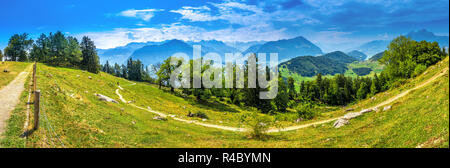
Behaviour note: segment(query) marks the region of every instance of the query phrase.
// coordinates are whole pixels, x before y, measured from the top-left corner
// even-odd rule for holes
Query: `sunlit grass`
[[[221,125],[239,126],[239,117],[244,114],[253,112],[253,108],[243,108],[214,100],[210,100],[206,103],[198,103],[191,97],[184,97],[176,96],[168,91],[160,90],[156,86],[138,82],[134,85],[128,85],[132,82],[103,73],[95,74],[73,69],[52,67],[38,64],[38,87],[42,94],[41,128],[30,136],[27,141],[27,147],[397,147],[415,147],[421,143],[425,147],[448,147],[449,114],[448,103],[449,90],[448,73],[427,86],[414,91],[392,104],[392,109],[387,111],[371,112],[350,121],[350,124],[338,129],[332,127],[332,122],[312,127],[292,131],[269,134],[269,138],[264,141],[249,139],[246,133],[239,133],[204,127],[171,120],[165,121],[153,120],[154,114],[133,107],[123,103],[116,104],[99,101],[93,93],[99,93],[120,101],[115,93],[118,82],[124,89],[119,92],[128,100],[134,100],[136,105],[146,108],[147,106],[155,110],[185,118],[186,113],[201,111],[207,114],[209,118],[206,122]],[[318,118],[297,124],[308,123],[345,114],[345,108],[353,107],[356,111],[371,107],[425,81],[448,66],[448,56],[443,62],[431,67],[423,74],[415,79],[410,80],[404,85],[398,88],[384,92],[353,105],[346,107],[333,107]],[[23,126],[23,111],[25,104],[23,103],[14,112],[8,126],[8,132],[1,145],[8,147],[23,147],[23,141],[17,138],[21,132],[19,128]],[[282,121],[281,117],[294,118],[293,113],[271,116]],[[21,98],[22,102],[26,101],[25,91]],[[291,120],[285,125],[295,125]]]
[[[11,61],[1,62],[0,60],[0,89],[1,89],[8,84],[21,72],[25,70],[25,69],[29,64],[30,63],[18,62],[9,62]],[[4,71],[6,69],[10,72],[4,72]]]

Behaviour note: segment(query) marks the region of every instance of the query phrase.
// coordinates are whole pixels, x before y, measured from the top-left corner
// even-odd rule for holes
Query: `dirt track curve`
[[[119,92],[119,90],[123,90],[123,88],[119,86],[119,89],[116,90],[116,94],[118,95],[120,100],[124,103],[130,104],[131,106],[159,115],[163,117],[170,117],[175,120],[191,124],[194,124],[212,128],[214,128],[231,131],[240,132],[244,132],[249,130],[245,128],[241,128],[225,126],[204,123],[192,120],[189,120],[178,118],[172,115],[168,115],[161,112],[155,111],[150,108],[151,107],[146,108],[140,107],[131,103],[127,102]],[[407,90],[379,104],[367,109],[373,109],[381,107],[391,103],[400,98],[408,94],[410,91],[418,89],[432,82],[439,77],[445,74],[449,69],[448,67],[426,81],[415,87]],[[283,128],[272,128],[267,131],[269,133],[295,130],[315,125],[318,125],[334,121],[342,117],[343,116],[324,120],[306,124],[291,126]],[[135,83],[131,84],[134,85]]]

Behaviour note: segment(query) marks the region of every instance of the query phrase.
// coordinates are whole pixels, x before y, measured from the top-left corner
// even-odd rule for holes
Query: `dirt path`
[[[432,82],[439,77],[445,74],[449,69],[448,67],[444,69],[438,74],[437,74],[426,81],[415,87],[407,90],[381,103],[368,109],[372,109],[381,107],[391,103],[400,98],[408,94],[410,91],[415,90],[424,86]],[[249,130],[245,128],[241,128],[225,126],[204,123],[192,120],[189,120],[178,118],[172,115],[169,115],[172,119],[186,123],[199,125],[207,127],[214,128],[231,131],[240,132],[244,132]],[[291,126],[283,128],[273,128],[268,130],[267,132],[270,133],[288,131],[296,130],[299,129],[304,128],[315,125],[318,125],[334,121],[342,117],[343,116],[329,119],[301,125]],[[130,105],[140,109],[143,110],[159,115],[163,117],[169,116],[165,114],[157,111],[151,110],[150,106],[146,109],[133,104],[129,103]],[[124,103],[128,103],[119,92],[119,90],[123,90],[123,88],[119,86],[119,87],[120,88],[116,90],[116,94],[118,95],[120,100]]]
[[[116,89],[116,93],[119,97],[119,98],[122,102],[130,105],[137,108],[151,113],[156,114],[163,117],[169,117],[175,120],[183,122],[190,124],[194,124],[212,128],[216,128],[219,129],[232,131],[241,132],[248,131],[244,128],[241,128],[225,126],[220,125],[210,124],[200,122],[193,120],[188,120],[176,117],[174,116],[176,115],[169,115],[156,111],[152,110],[150,107],[144,108],[131,103],[128,103],[119,92],[119,90],[123,90],[123,88],[119,86],[119,89]]]
[[[448,67],[444,69],[438,74],[437,74],[426,81],[415,87],[411,89],[409,89],[379,104],[367,109],[373,109],[377,108],[382,107],[393,102],[398,99],[408,94],[410,91],[418,89],[432,82],[439,77],[445,74],[449,69]],[[271,129],[267,132],[274,132],[287,131],[294,130],[311,126],[316,125],[318,125],[326,123],[331,122],[340,118],[342,117],[337,117],[335,118],[329,119],[312,123],[308,124],[293,126],[288,127],[281,129]]]
[[[31,70],[32,66],[30,65],[22,72],[18,74],[16,78],[7,85],[7,86],[0,90],[0,137],[2,136],[6,128],[6,123],[10,116],[11,112],[20,101],[20,96],[22,92],[23,92],[25,88],[24,86],[26,79],[27,76]]]

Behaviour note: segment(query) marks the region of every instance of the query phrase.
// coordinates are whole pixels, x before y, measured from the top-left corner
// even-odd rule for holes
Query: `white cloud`
[[[226,42],[240,41],[244,41],[277,40],[288,37],[284,34],[285,29],[275,29],[270,25],[266,25],[250,26],[238,28],[228,28],[210,31],[200,27],[185,25],[178,23],[173,23],[175,24],[165,25],[158,27],[136,28],[131,29],[127,28],[120,28],[105,32],[90,32],[77,35],[77,37],[88,36],[95,42],[97,48],[104,49],[112,48],[125,45],[131,42],[163,41],[165,40],[178,39],[186,41],[191,41],[210,40],[214,39]]]
[[[302,24],[317,24],[321,21],[309,17],[301,13],[301,11],[291,11],[277,10],[273,12],[269,13],[264,11],[262,7],[254,5],[250,5],[237,2],[228,1],[221,3],[207,3],[215,8],[212,9],[206,6],[195,7],[185,6],[180,9],[169,11],[171,12],[181,14],[182,18],[193,22],[200,21],[206,21],[223,20],[227,21],[232,24],[238,24],[247,26],[251,25],[266,24],[271,24],[272,21],[284,21],[290,22],[301,21]],[[214,10],[216,14],[213,14],[213,10]]]
[[[145,21],[149,21],[153,16],[154,18],[154,13],[160,11],[164,11],[161,9],[144,9],[140,10],[132,9],[128,9],[130,10],[126,10],[119,13],[120,16],[129,17],[131,17],[141,19]]]
[[[193,7],[185,6],[180,9],[176,10],[172,10],[169,12],[178,13],[182,15],[182,19],[186,19],[192,21],[211,21],[219,19],[217,18],[219,17],[212,16],[209,14],[210,8],[206,6],[197,7]]]

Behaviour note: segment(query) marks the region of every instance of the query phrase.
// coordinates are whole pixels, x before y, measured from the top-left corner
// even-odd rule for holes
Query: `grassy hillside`
[[[29,65],[29,63],[19,62],[12,62],[6,61],[8,62],[0,62],[0,89],[7,85],[9,83],[21,72]],[[10,72],[4,73],[6,72],[2,72],[6,69]]]
[[[355,73],[353,69],[360,68],[370,68],[371,70],[369,74],[365,75],[362,76],[365,77],[370,77],[374,76],[375,73],[378,74],[382,72],[384,68],[384,65],[382,65],[376,61],[372,61],[368,60],[369,61],[357,61],[347,64],[341,64],[344,68],[341,73],[342,73],[346,76],[355,77],[359,76]],[[298,71],[291,71],[286,65],[292,63],[289,61],[280,65],[279,69],[279,73],[282,77],[286,78],[291,77],[296,81],[295,85],[298,92],[300,82],[302,81],[310,81],[315,80],[315,76],[303,76],[299,73],[296,72]],[[334,75],[328,74],[327,75],[323,75],[323,77],[331,78]],[[313,65],[307,61],[301,61],[303,65],[304,64],[308,64]],[[307,57],[297,57],[304,60]],[[315,72],[319,72],[321,71],[317,71]],[[318,67],[320,66],[315,66]]]
[[[187,97],[183,98],[170,94],[153,86],[142,83],[130,86],[132,82],[111,76],[105,73],[95,74],[73,69],[52,67],[39,64],[38,79],[38,89],[42,91],[41,127],[26,140],[19,138],[23,127],[25,103],[15,109],[8,125],[8,131],[1,143],[4,147],[418,147],[448,147],[449,138],[449,79],[448,72],[428,85],[413,91],[391,104],[392,108],[386,111],[371,112],[350,121],[350,124],[338,129],[332,127],[333,122],[288,132],[271,133],[269,138],[265,141],[248,139],[247,133],[234,132],[200,126],[172,120],[162,121],[152,119],[156,115],[123,103],[100,102],[93,93],[100,93],[119,101],[119,97],[115,93],[118,82],[125,89],[120,91],[126,100],[134,100],[136,105],[179,116],[185,116],[189,111],[194,112],[201,111],[207,114],[209,119],[203,122],[225,125],[240,126],[239,118],[243,115],[254,111],[227,104],[217,104],[217,101],[211,101],[205,104],[199,104]],[[448,57],[443,62],[431,67],[423,74],[397,89],[384,92],[353,105],[330,112],[323,113],[322,116],[306,123],[344,115],[344,109],[352,107],[358,110],[374,106],[406,90],[414,87],[429,79],[449,66]],[[24,103],[28,92],[24,92],[21,98]],[[285,125],[295,125],[291,122]]]

